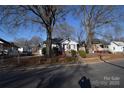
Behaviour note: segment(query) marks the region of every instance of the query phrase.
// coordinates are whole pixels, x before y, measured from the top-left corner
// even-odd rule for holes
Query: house
[[[109,46],[109,51],[113,53],[118,53],[116,52],[124,53],[124,42],[118,41],[112,41]]]
[[[78,44],[78,50],[85,51],[86,53],[86,45],[85,41],[81,41],[83,42],[80,42],[80,44]]]
[[[18,48],[18,51],[21,56],[31,56],[32,55],[32,51],[31,47],[27,46],[22,46]]]
[[[52,48],[56,47],[57,49],[58,47],[58,51],[61,53],[65,51],[75,50],[76,52],[78,49],[78,43],[74,41],[69,39],[65,40],[64,40],[60,38],[56,38],[52,39]],[[46,41],[44,41],[43,47],[46,47]]]
[[[52,48],[55,47],[59,47],[57,48],[61,47],[61,42],[62,44],[63,39],[59,38],[53,38],[52,41]],[[44,41],[43,43],[43,47],[47,47],[46,46],[47,41]]]
[[[9,45],[9,42],[6,41],[1,38],[0,39],[0,55],[7,54],[7,50]]]
[[[64,51],[62,47],[62,45],[63,39],[59,38],[53,38],[52,41],[52,49],[57,49],[58,53],[61,54],[62,54],[63,50]],[[42,48],[46,47],[46,45],[47,41],[44,41],[43,43],[43,47]]]
[[[16,46],[13,42],[11,42],[8,50],[8,55],[11,56],[17,56],[18,54],[18,48],[20,47]]]
[[[18,54],[18,47],[13,43],[7,41],[1,38],[0,39],[0,55],[3,55],[14,56]]]
[[[32,47],[32,54],[35,55],[42,56],[42,44],[40,43],[39,45]]]
[[[108,51],[108,47],[109,43],[103,40],[97,39],[93,39],[92,42],[92,53],[108,53],[109,49]]]
[[[78,43],[72,40],[68,39],[66,41],[65,39],[62,43],[62,47],[64,51],[68,51],[73,50],[78,51]]]

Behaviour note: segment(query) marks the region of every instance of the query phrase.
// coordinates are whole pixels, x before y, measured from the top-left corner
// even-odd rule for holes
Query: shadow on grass
[[[5,75],[0,75],[1,76],[0,79],[0,87],[3,88],[13,88],[15,87],[19,88],[24,87],[22,88],[27,87],[31,87],[29,86],[40,88],[56,88],[63,87],[63,85],[67,83],[68,84],[64,87],[73,87],[71,80],[74,81],[72,80],[75,75],[75,73],[79,71],[79,67],[77,65],[76,69],[75,67],[62,68],[64,67],[62,66],[58,66],[60,67],[46,68],[38,70],[34,70],[26,72],[20,71],[16,71],[11,73],[7,73],[7,74],[3,72],[4,74]],[[73,70],[71,69],[73,68]]]
[[[71,66],[70,68],[66,69],[68,68],[64,68],[64,71],[60,71],[63,69],[60,69],[59,73],[57,70],[57,73],[56,71],[54,75],[54,73],[50,73],[53,74],[48,76],[49,78],[46,80],[41,80],[41,81],[37,86],[37,88],[42,88],[40,87],[45,88],[60,88],[64,86],[62,85],[66,83],[66,86],[64,87],[69,87],[74,86],[70,83],[73,83],[69,81],[72,80],[75,74],[79,69],[79,67],[77,67],[73,70],[72,70]]]
[[[118,65],[108,62],[102,58],[101,54],[100,56],[100,60],[108,64],[118,67],[122,69],[124,69],[124,67],[119,65]]]
[[[25,81],[27,82],[21,82],[24,81],[27,79],[30,79],[27,81],[34,79],[32,78],[36,78],[36,77],[40,79],[43,78],[47,78],[48,77],[50,72],[54,71],[61,68],[62,67],[56,67],[58,68],[48,69],[49,68],[40,70],[35,70],[27,72],[23,72],[17,71],[14,72],[9,74],[8,72],[7,76],[1,76],[0,80],[1,82],[0,83],[0,87],[4,87],[2,88],[7,87],[11,87],[9,88],[16,87],[22,87],[30,82]]]

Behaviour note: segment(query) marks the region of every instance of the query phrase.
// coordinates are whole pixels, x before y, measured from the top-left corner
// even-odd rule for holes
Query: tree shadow
[[[72,79],[74,75],[78,70],[79,69],[77,66],[75,70],[70,72],[66,70],[68,69],[66,69],[63,71],[57,73],[53,75],[45,82],[40,82],[37,87],[38,88],[42,87],[47,88],[57,88],[64,87],[62,85],[66,83],[69,83],[69,86],[66,87],[71,87],[72,86],[70,82],[68,81],[72,80]],[[71,71],[71,68],[70,69]],[[69,73],[68,74],[68,72],[69,72]],[[49,76],[48,75],[48,77],[49,77]],[[74,82],[75,82],[75,81],[74,80]]]
[[[49,69],[47,68],[46,70],[46,68],[39,70],[35,70],[27,72],[16,71],[16,72],[8,74],[5,74],[8,76],[5,76],[1,77],[0,82],[1,80],[0,85],[0,87],[13,87],[10,85],[14,85],[14,87],[23,87],[23,85],[25,85],[29,83],[33,78],[37,78],[41,79],[44,78],[42,77],[47,78],[48,75],[49,77],[49,72],[51,72],[61,68],[62,67],[58,67],[56,68]],[[26,80],[26,82],[22,82],[25,81]]]
[[[102,61],[108,64],[118,67],[122,69],[124,69],[124,67],[119,65],[118,65],[108,62],[102,58],[101,54],[99,57],[101,61]]]
[[[63,87],[63,85],[66,87],[74,87],[73,83],[77,83],[77,87],[78,85],[78,80],[80,79],[73,79],[76,73],[78,72],[79,78],[81,77],[79,76],[84,76],[84,73],[83,74],[79,75],[80,70],[81,71],[88,70],[88,68],[90,71],[90,68],[87,67],[89,66],[84,67],[80,66],[81,65],[74,67],[76,66],[67,67],[63,67],[63,65],[60,66],[49,68],[36,69],[29,71],[17,71],[8,73],[3,72],[1,73],[5,73],[3,75],[1,74],[0,76],[3,76],[1,77],[0,78],[0,87],[11,87],[9,88],[16,87],[30,87],[30,85],[39,88],[56,88]],[[34,85],[32,84],[35,83]],[[36,83],[37,81],[37,85]],[[81,70],[80,69],[81,67]]]

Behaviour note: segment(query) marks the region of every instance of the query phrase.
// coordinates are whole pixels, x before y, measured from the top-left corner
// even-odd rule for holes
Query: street
[[[61,65],[49,66],[49,67],[33,69],[16,70],[6,71],[0,71],[0,87],[13,88],[13,87],[24,88],[28,87],[29,88],[33,88],[37,87],[38,88],[71,88],[80,88],[79,84],[78,83],[82,76],[85,76],[90,79],[92,88],[93,87],[99,88],[108,87],[124,87],[124,60],[117,61],[119,62],[102,62],[91,64],[77,64]]]

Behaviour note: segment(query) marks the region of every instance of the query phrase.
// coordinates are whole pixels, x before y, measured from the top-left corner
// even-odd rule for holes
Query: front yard
[[[70,57],[64,56],[60,56],[54,57],[49,60],[45,57],[41,56],[29,56],[17,57],[5,59],[0,59],[1,65],[0,63],[0,68],[3,67],[17,68],[18,67],[29,67],[31,66],[36,67],[40,65],[46,65],[61,64],[65,64],[74,63],[74,64],[79,62],[83,63],[87,63],[87,64],[89,63],[100,62],[102,61],[101,58],[107,61],[115,60],[119,59],[123,59],[124,57],[124,55],[122,54],[88,54],[87,53],[86,58],[78,57],[80,56],[74,57],[68,56]]]

